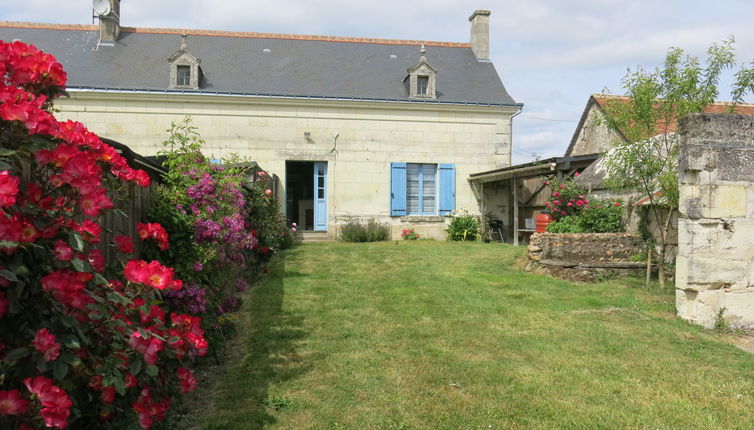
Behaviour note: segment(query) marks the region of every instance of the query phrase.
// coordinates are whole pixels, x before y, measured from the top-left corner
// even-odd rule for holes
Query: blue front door
[[[327,231],[327,162],[314,162],[314,231]]]

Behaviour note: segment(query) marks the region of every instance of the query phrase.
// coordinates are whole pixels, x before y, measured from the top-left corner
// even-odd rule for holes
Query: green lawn
[[[623,279],[585,286],[522,272],[513,266],[525,249],[502,245],[404,241],[367,244],[334,243],[304,244],[286,252],[271,266],[269,275],[250,291],[243,309],[239,336],[234,342],[235,352],[214,387],[199,394],[210,399],[203,429],[549,429],[559,428],[674,429],[754,428],[754,356],[721,341],[719,335],[685,323],[674,317],[672,291],[646,290],[639,279]]]

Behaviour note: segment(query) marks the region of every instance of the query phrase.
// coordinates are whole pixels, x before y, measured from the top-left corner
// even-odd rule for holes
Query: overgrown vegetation
[[[574,176],[559,180],[553,177],[545,178],[543,185],[550,187],[551,191],[550,198],[545,201],[546,213],[550,214],[555,221],[547,225],[547,232],[554,233],[611,233],[624,231],[624,211],[619,201],[590,200],[584,187],[576,183],[574,178],[580,174],[576,172]]]
[[[290,246],[292,237],[276,201],[271,193],[267,174],[233,156],[223,159],[221,164],[214,164],[201,152],[204,142],[189,116],[182,121],[171,125],[168,138],[163,144],[164,165],[167,170],[163,183],[156,187],[154,201],[149,212],[150,221],[158,222],[165,227],[174,245],[169,249],[151,246],[145,248],[144,254],[176,267],[176,274],[186,283],[183,291],[165,293],[165,300],[174,308],[183,312],[202,315],[205,331],[213,349],[219,347],[230,332],[234,329],[233,320],[226,317],[228,313],[236,311],[241,304],[240,293],[259,277],[264,265],[275,252]],[[248,180],[249,176],[255,180],[253,184]]]
[[[365,223],[359,220],[349,220],[341,226],[340,235],[340,240],[348,242],[370,242],[385,241],[390,239],[390,226],[379,222],[373,219],[369,220]]]
[[[451,219],[450,223],[446,229],[447,235],[447,239],[453,241],[474,241],[479,239],[480,231],[480,223],[478,217],[470,214],[468,210],[462,208],[459,212],[448,215]]]
[[[649,214],[657,224],[657,261],[660,283],[664,285],[666,274],[665,259],[672,220],[678,208],[678,188],[677,157],[679,149],[678,135],[672,132],[678,119],[684,115],[701,111],[716,100],[720,92],[718,87],[722,72],[737,67],[733,45],[733,37],[725,41],[713,44],[707,51],[706,65],[702,65],[698,57],[686,55],[681,48],[672,48],[668,51],[663,67],[650,71],[638,67],[628,71],[622,82],[627,98],[616,98],[607,103],[604,110],[604,123],[626,139],[618,141],[608,155],[606,165],[609,176],[608,184],[617,190],[639,193],[641,198],[647,198],[650,204]],[[731,94],[733,103],[741,102],[746,93],[754,90],[754,61],[748,65],[741,65],[732,85]]]

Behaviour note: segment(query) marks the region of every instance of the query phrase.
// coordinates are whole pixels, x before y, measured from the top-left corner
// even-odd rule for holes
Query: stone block
[[[723,315],[726,323],[734,327],[750,328],[754,326],[754,288],[749,288],[742,290],[729,292],[725,292],[722,297],[721,308],[724,308]]]
[[[702,325],[706,328],[713,328],[718,313],[721,306],[720,303],[723,292],[719,291],[705,291],[699,292],[690,290],[676,289],[676,308],[678,316],[690,322]]]
[[[684,116],[679,121],[679,131],[682,136],[682,145],[695,144],[703,145],[754,146],[754,116],[734,114],[711,114],[697,113]]]
[[[754,181],[754,148],[749,148],[745,149],[728,149],[716,151],[717,155],[719,159],[718,174],[719,179],[726,181]]]
[[[725,258],[725,256],[710,254],[703,255],[694,254],[684,262],[688,274],[686,278],[686,284],[676,283],[679,288],[699,291],[712,290],[723,288],[739,288],[748,286],[749,278],[749,261],[733,259],[732,257]]]
[[[680,200],[680,208],[682,216],[690,219],[709,218],[742,218],[747,216],[747,207],[748,197],[747,188],[742,185],[719,185],[710,184],[701,186],[693,185],[683,185],[679,186]]]
[[[675,285],[679,288],[686,288],[688,284],[688,258],[684,255],[679,254],[676,258],[675,279]],[[684,248],[679,246],[679,251]]]
[[[712,150],[708,146],[690,145],[686,145],[681,148],[679,155],[679,170],[684,171],[689,170],[693,170],[697,171],[714,169],[717,165],[717,152]]]

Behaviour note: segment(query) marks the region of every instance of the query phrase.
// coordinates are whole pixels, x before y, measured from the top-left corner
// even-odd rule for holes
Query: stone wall
[[[680,120],[681,145],[679,161],[680,201],[679,240],[676,275],[676,302],[678,315],[685,319],[711,328],[720,314],[732,326],[754,327],[754,116],[726,114],[692,114]]]
[[[631,261],[631,257],[641,253],[644,247],[644,243],[639,236],[627,233],[535,233],[531,238],[528,249],[529,266],[543,268],[548,274],[558,277],[574,280],[591,281],[600,276],[611,275],[623,275],[641,272],[646,267],[644,263]]]

